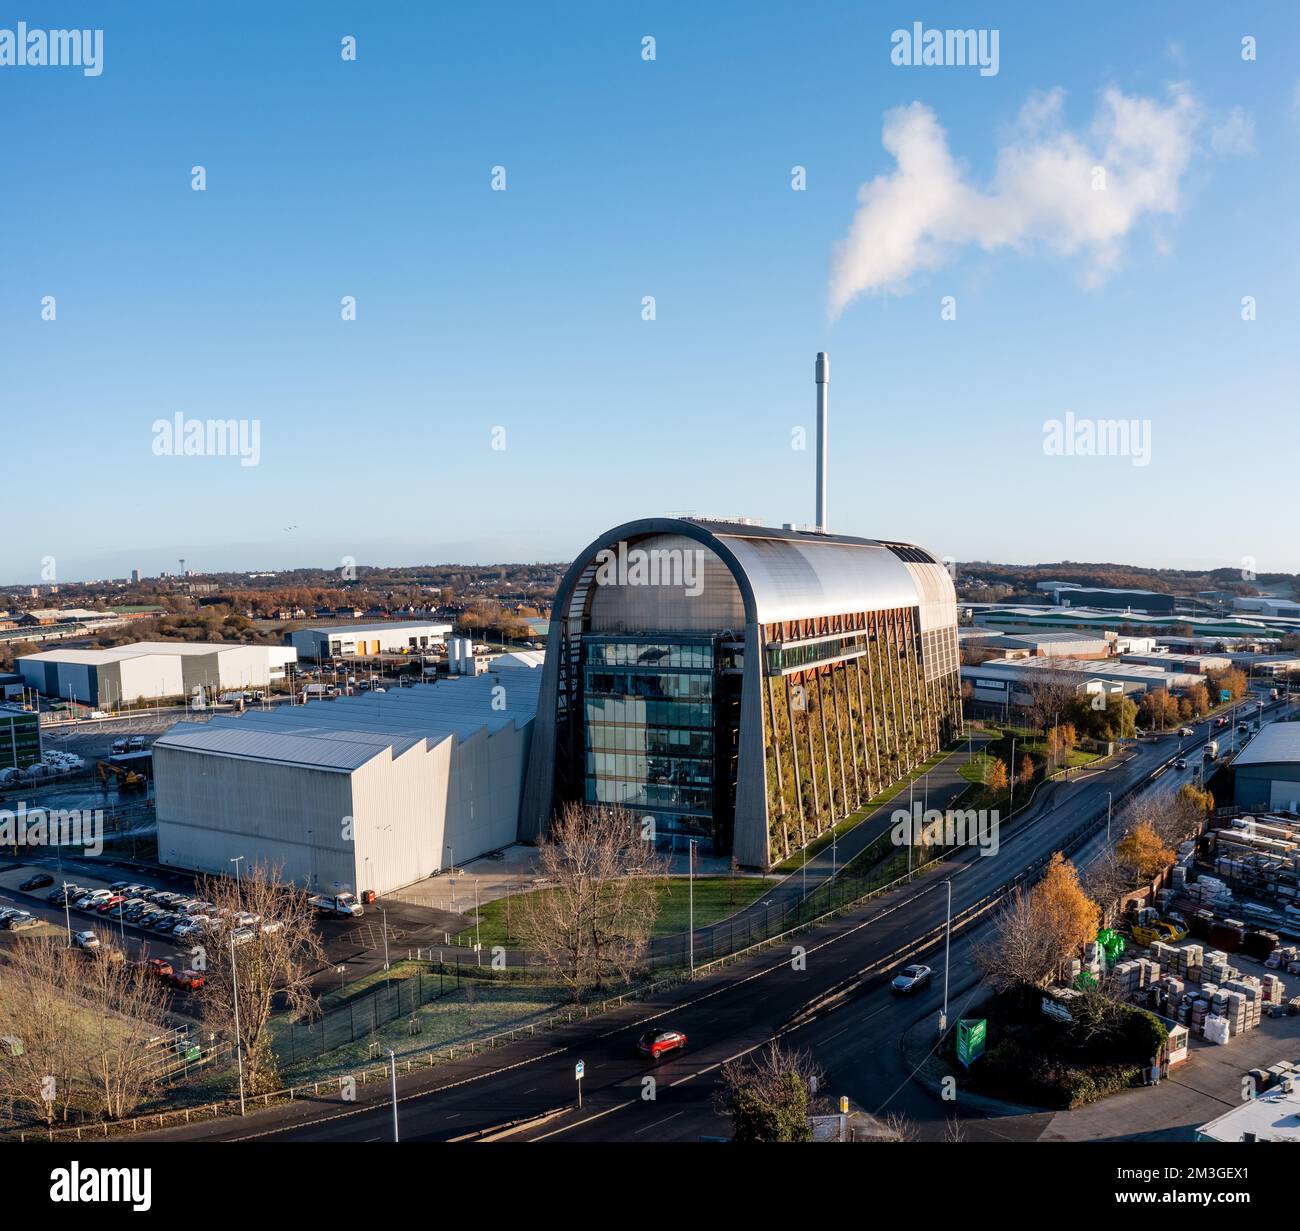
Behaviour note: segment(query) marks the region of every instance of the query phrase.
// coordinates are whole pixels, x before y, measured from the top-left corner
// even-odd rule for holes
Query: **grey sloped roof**
[[[1237,755],[1234,762],[1234,766],[1277,763],[1300,764],[1300,721],[1290,722],[1274,722],[1266,724]]]
[[[465,739],[480,731],[494,732],[512,723],[520,726],[535,716],[541,671],[512,671],[501,677],[492,675],[458,678],[404,688],[263,711],[255,710],[239,716],[219,715],[206,724],[180,722],[154,743],[158,746],[350,771],[387,752],[396,758],[417,745],[431,746],[448,738]]]

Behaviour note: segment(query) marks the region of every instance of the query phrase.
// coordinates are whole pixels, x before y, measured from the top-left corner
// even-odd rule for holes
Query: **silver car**
[[[928,983],[932,972],[928,966],[914,964],[906,967],[892,980],[891,986],[892,990],[898,993],[912,993]]]

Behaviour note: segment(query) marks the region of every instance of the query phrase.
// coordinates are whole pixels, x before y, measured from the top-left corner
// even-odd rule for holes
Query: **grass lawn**
[[[696,928],[715,923],[741,910],[770,889],[772,881],[750,876],[695,876],[694,881],[694,919]],[[518,946],[521,942],[517,927],[521,894],[484,903],[478,912],[480,919],[478,935],[485,950],[493,945]],[[690,904],[687,877],[664,877],[656,882],[660,908],[653,931],[656,936],[676,934],[687,930]],[[461,944],[474,944],[477,930],[472,926],[454,938]],[[530,892],[545,893],[545,888]]]

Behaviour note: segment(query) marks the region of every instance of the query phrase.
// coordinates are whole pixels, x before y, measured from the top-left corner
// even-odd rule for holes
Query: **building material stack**
[[[1278,946],[1265,961],[1265,966],[1270,969],[1280,969],[1291,974],[1300,974],[1300,948],[1294,945]]]

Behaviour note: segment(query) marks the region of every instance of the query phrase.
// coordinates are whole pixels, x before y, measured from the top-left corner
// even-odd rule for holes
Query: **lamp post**
[[[940,1035],[946,1030],[948,1010],[949,980],[949,962],[951,931],[951,906],[952,902],[951,879],[947,879],[945,883],[947,887],[947,919],[945,941],[944,999],[940,1020]]]
[[[241,885],[239,863],[244,860],[245,856],[241,855],[228,860],[235,865],[235,877],[237,885],[237,891]]]
[[[65,922],[67,934],[67,947],[70,948],[72,943],[72,936],[70,926],[70,910],[68,896],[68,885],[65,880],[63,883],[63,894],[65,910]]]
[[[234,933],[233,928],[229,934],[229,942],[232,980],[232,984],[238,1071],[239,1077],[240,1110],[241,1118],[245,1113],[245,1097],[242,1064],[242,1044],[238,997],[237,970],[235,956]]]
[[[688,840],[688,935],[689,969],[692,976],[694,969],[694,935],[693,912],[693,875],[694,871],[696,839],[692,838]],[[804,883],[806,892],[806,857],[805,860],[805,878]]]
[[[388,1054],[390,1061],[393,1125],[393,1142],[399,1142],[398,1113],[396,1082],[395,1053],[390,1047]]]

